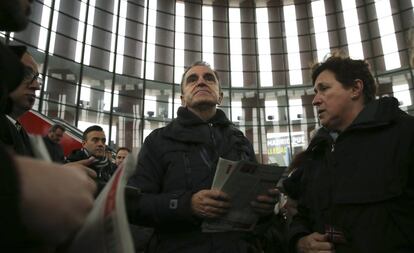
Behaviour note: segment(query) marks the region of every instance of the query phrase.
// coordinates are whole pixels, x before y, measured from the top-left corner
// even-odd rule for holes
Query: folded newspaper
[[[83,225],[68,248],[67,253],[134,253],[135,251],[131,233],[127,217],[125,201],[125,194],[126,184],[129,178],[134,172],[136,164],[136,158],[132,155],[128,155],[123,163],[120,164],[114,174],[96,199],[93,208],[88,215]],[[48,151],[41,136],[37,135],[30,135],[29,137],[35,157],[47,161],[51,161]]]
[[[250,203],[255,200],[258,195],[266,194],[269,189],[275,188],[286,167],[275,166],[271,165],[265,165],[247,161],[232,161],[220,158],[217,165],[216,171],[211,188],[220,190],[228,194],[231,200],[231,208],[227,214],[222,217],[204,220],[202,226],[203,232],[245,231],[252,231],[259,218],[258,214],[254,211]]]
[[[127,218],[125,202],[125,187],[129,177],[134,172],[136,161],[135,156],[129,155],[126,159],[117,169],[111,179],[106,185],[96,200],[93,208],[82,227],[78,232],[69,248],[68,253],[134,253],[134,246]]]

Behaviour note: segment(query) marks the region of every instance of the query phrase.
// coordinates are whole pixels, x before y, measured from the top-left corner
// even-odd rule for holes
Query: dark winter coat
[[[43,139],[44,143],[49,153],[50,157],[53,162],[62,163],[66,162],[65,161],[64,152],[62,146],[58,143],[53,142],[47,135],[43,137]]]
[[[203,189],[210,189],[215,171],[216,166],[219,156],[231,160],[239,160],[243,159],[255,161],[255,156],[251,144],[240,131],[236,129],[221,110],[217,110],[216,115],[206,123],[187,109],[181,106],[178,111],[178,117],[165,127],[154,130],[146,139],[139,155],[136,172],[129,184],[140,188],[143,193],[139,201],[138,212],[135,217],[139,224],[154,227],[155,232],[149,252],[249,252],[255,252],[253,244],[254,237],[247,233],[202,233],[200,228],[202,219],[195,217],[191,211],[191,198],[193,194]]]
[[[27,156],[34,157],[34,155],[30,141],[29,136],[22,126],[19,132],[15,125],[9,120],[5,114],[0,115],[0,120],[2,123],[0,127],[0,142],[6,146],[14,150],[16,154]]]
[[[325,129],[321,129],[311,142],[307,150],[309,159],[303,168],[300,186],[299,213],[295,216],[291,226],[290,239],[290,248],[293,249],[298,239],[303,236],[316,231],[324,235],[327,225],[344,233],[346,243],[335,243],[335,249],[337,253],[364,253],[368,252],[385,253],[403,253],[414,252],[414,118],[401,111],[398,107],[398,101],[393,98],[382,98],[366,105],[351,125],[338,136],[335,141]]]

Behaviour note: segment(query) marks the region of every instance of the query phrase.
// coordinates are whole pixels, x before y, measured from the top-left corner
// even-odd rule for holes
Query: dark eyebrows
[[[101,140],[104,144],[106,142],[106,138],[92,137],[92,139],[91,140],[95,142]]]

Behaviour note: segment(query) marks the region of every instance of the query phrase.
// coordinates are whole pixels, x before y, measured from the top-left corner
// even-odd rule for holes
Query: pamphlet
[[[249,231],[253,230],[258,220],[259,216],[253,209],[250,203],[255,200],[257,196],[266,194],[269,189],[275,188],[278,182],[286,168],[278,166],[260,164],[248,161],[232,161],[220,158],[218,162],[215,175],[213,180],[212,189],[218,189],[228,194],[231,200],[231,208],[227,214],[219,218],[207,219],[203,222],[202,226],[203,232],[245,231]]]

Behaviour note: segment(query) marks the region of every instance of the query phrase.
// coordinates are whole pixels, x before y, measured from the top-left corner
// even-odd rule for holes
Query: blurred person
[[[74,151],[67,157],[67,162],[72,162],[87,159],[93,156],[94,161],[89,167],[93,169],[97,174],[97,178],[100,183],[104,183],[108,181],[111,177],[115,171],[116,167],[107,157],[105,150],[106,136],[101,126],[94,125],[89,127],[84,131],[83,135],[82,148]]]
[[[316,252],[361,253],[369,252],[384,253],[403,253],[414,252],[414,166],[414,118],[401,110],[397,99],[390,97],[375,99],[376,85],[368,65],[365,61],[336,56],[332,56],[316,66],[311,73],[315,94],[313,101],[322,127],[311,141],[306,151],[307,161],[301,171],[300,180],[301,189],[298,193],[298,213],[294,216],[290,229],[290,248],[292,252]]]
[[[19,85],[24,72],[24,66],[20,63],[20,59],[6,46],[0,41],[0,76],[2,77],[0,83],[0,109],[2,113],[4,110],[5,104],[9,93]],[[21,31],[28,25],[28,16],[31,11],[31,4],[33,0],[4,0],[0,2],[0,30],[8,32],[13,31]]]
[[[51,163],[44,162],[16,155],[5,147],[4,143],[0,143],[0,158],[2,162],[0,170],[0,191],[1,197],[0,220],[1,227],[0,234],[0,252],[30,252],[35,248],[48,248],[63,244],[70,239],[83,222],[93,205],[93,197],[96,187],[91,178],[96,177],[96,173],[86,167],[89,161],[81,161],[76,164],[72,164],[67,167]],[[1,76],[0,87],[0,113],[4,114],[6,110],[6,103],[10,94],[20,85],[23,80],[25,67],[17,56],[7,47],[0,42],[0,72]],[[30,5],[32,1],[22,0],[1,0],[0,5],[0,30],[8,32],[23,30],[28,22],[27,16],[30,12]],[[3,120],[0,128],[3,129],[5,125]],[[53,212],[49,211],[53,208]]]
[[[138,162],[135,173],[130,180],[129,184],[141,189],[141,196],[132,204],[137,205],[136,212],[129,213],[130,220],[134,223],[145,226],[154,227],[154,234],[151,239],[147,252],[253,252],[261,252],[257,244],[261,233],[235,231],[208,233],[202,232],[201,227],[203,220],[219,217],[225,214],[231,205],[231,200],[228,195],[221,191],[210,189],[219,157],[231,160],[243,160],[256,161],[252,145],[240,130],[236,129],[226,116],[222,110],[216,108],[221,102],[223,97],[217,73],[206,62],[196,62],[186,69],[183,75],[181,85],[181,98],[182,104],[177,113],[178,117],[165,127],[154,130],[145,140],[138,157]],[[269,189],[269,193],[258,197],[252,204],[254,209],[260,215],[262,224],[271,218],[278,193],[276,189]]]
[[[125,147],[122,147],[118,148],[116,153],[115,162],[116,166],[120,166],[118,165],[121,164],[128,155],[129,154],[131,153],[130,149],[129,149]]]
[[[22,155],[30,156],[34,157],[29,137],[26,131],[18,121],[19,118],[33,107],[36,97],[35,92],[40,89],[39,73],[38,71],[37,64],[31,55],[27,52],[27,48],[24,46],[10,46],[10,49],[20,58],[22,63],[24,66],[24,73],[22,82],[20,84],[16,89],[9,93],[5,108],[5,114],[1,114],[0,117],[5,124],[0,130],[0,141],[13,148],[16,153]]]
[[[64,152],[62,147],[60,144],[60,142],[66,130],[65,127],[59,124],[54,124],[48,131],[47,135],[43,137],[44,142],[48,151],[52,161],[59,163],[64,163],[65,161]]]

